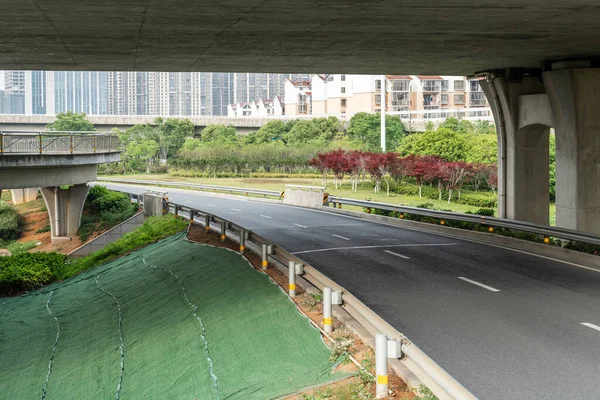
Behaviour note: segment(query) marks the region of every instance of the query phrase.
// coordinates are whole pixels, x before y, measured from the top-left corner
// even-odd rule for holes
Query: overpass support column
[[[499,217],[547,225],[549,221],[549,135],[552,119],[544,86],[539,73],[511,69],[487,74],[487,78],[480,83],[488,99],[494,114],[498,137],[498,196]]]
[[[11,191],[12,197],[12,201],[14,205],[20,204],[36,200],[38,192],[38,188],[29,188],[25,189],[12,189]]]
[[[591,68],[591,62],[579,61],[575,64],[568,62],[553,63],[549,70],[545,71],[543,76],[554,116],[556,135],[556,202],[557,226],[592,233],[600,234],[600,68]]]
[[[63,240],[70,240],[70,237],[77,234],[81,220],[82,211],[89,189],[86,184],[78,184],[65,189],[58,187],[48,187],[40,188],[48,210],[50,221],[52,242],[57,242]]]

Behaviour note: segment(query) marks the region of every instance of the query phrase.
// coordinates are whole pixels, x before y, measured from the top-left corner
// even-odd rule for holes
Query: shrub
[[[5,203],[0,203],[0,239],[7,241],[16,240],[18,236],[19,230],[19,216],[14,208]]]
[[[39,287],[54,280],[53,278],[64,269],[65,265],[66,256],[58,253],[40,253],[23,253],[7,257],[0,257],[0,293],[7,294],[13,294],[21,291],[34,289]]]

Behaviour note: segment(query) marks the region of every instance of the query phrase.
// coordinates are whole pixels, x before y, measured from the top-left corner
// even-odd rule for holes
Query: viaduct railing
[[[109,153],[118,151],[119,147],[118,136],[111,132],[61,132],[57,131],[43,132],[7,131],[0,131],[0,155],[9,154],[46,154],[50,155],[77,154]]]

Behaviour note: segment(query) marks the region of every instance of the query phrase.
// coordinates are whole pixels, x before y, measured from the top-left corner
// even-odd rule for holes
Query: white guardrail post
[[[262,269],[266,271],[268,266],[268,248],[267,244],[262,244]]]
[[[376,398],[383,398],[388,396],[388,352],[387,345],[388,339],[386,335],[382,333],[378,333],[375,338],[376,378]]]
[[[211,215],[207,214],[205,216],[205,231],[208,232],[210,231],[210,229]]]
[[[324,287],[322,292],[323,312],[323,328],[326,333],[331,333],[332,331],[332,287]]]
[[[240,231],[240,237],[239,235],[240,241],[239,243],[240,247],[240,253],[242,253],[242,255],[245,251],[246,233],[245,229]]]
[[[293,261],[289,261],[288,264],[288,276],[289,280],[288,287],[288,292],[290,297],[295,297],[296,293],[296,273],[295,262]]]

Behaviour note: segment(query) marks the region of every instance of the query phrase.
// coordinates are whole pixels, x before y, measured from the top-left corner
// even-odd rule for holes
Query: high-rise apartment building
[[[5,71],[5,87],[3,99],[3,113],[10,114],[20,114],[24,113],[25,75],[25,71]]]

